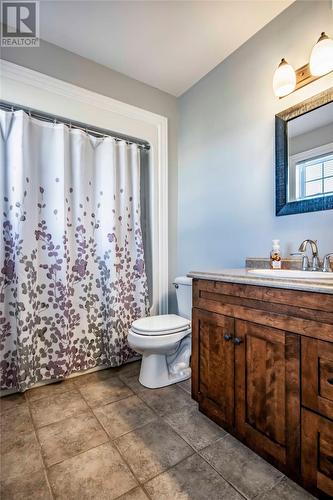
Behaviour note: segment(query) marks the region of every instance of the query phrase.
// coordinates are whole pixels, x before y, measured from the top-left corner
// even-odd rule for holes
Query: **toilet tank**
[[[179,316],[189,319],[191,319],[192,305],[192,278],[183,276],[175,278],[174,283],[176,290],[177,301],[178,307],[178,312]]]

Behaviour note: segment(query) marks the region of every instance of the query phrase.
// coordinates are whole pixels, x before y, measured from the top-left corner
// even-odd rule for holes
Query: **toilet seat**
[[[182,340],[186,336],[191,334],[191,328],[177,332],[167,334],[157,335],[145,335],[139,334],[130,329],[128,333],[128,339],[130,344],[132,343],[134,349],[137,348],[147,348],[153,347],[154,349],[163,347],[167,347],[173,344],[176,344]]]
[[[191,321],[187,319],[177,315],[173,314],[168,314],[166,315],[161,315],[141,318],[133,322],[131,328],[132,332],[138,335],[149,336],[156,336],[171,335],[179,332],[188,331],[191,327]]]

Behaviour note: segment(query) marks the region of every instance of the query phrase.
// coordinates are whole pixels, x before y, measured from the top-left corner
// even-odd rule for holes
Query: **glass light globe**
[[[273,89],[276,96],[281,97],[285,96],[292,92],[295,88],[296,84],[296,76],[295,71],[291,65],[289,65],[285,59],[282,59],[279,65],[274,74],[273,79]]]
[[[311,53],[310,60],[310,71],[313,76],[321,76],[326,74],[333,70],[333,40],[330,38],[323,32],[320,37],[318,41],[314,46]]]

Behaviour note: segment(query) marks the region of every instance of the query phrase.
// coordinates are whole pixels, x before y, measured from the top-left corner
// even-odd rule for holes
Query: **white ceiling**
[[[121,1],[42,0],[40,4],[41,38],[87,58],[109,67],[133,78],[177,96],[183,93],[282,11],[295,0],[249,0],[157,1]]]

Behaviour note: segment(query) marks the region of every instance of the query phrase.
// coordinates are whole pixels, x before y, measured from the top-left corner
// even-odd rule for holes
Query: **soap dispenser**
[[[281,269],[281,259],[280,244],[280,240],[273,240],[272,243],[272,249],[270,255],[270,260],[271,268],[274,269]]]

